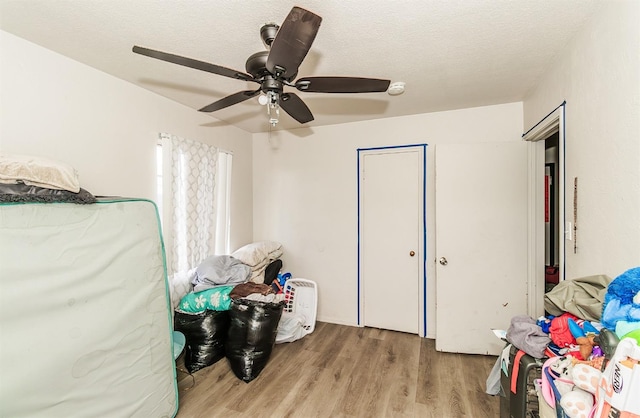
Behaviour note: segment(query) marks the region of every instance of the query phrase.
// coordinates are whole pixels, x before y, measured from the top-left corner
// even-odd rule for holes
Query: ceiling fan
[[[259,99],[262,104],[266,104],[270,123],[274,126],[278,123],[279,107],[301,124],[314,120],[311,111],[297,94],[283,91],[285,86],[292,87],[304,92],[333,93],[353,93],[384,92],[389,88],[390,80],[356,77],[327,76],[323,77],[304,77],[293,81],[297,75],[298,69],[310,49],[318,31],[322,20],[320,16],[299,7],[293,7],[281,26],[274,23],[267,23],[260,28],[261,37],[268,50],[255,53],[248,58],[245,65],[247,73],[181,56],[137,46],[133,46],[133,52],[142,55],[227,77],[259,84],[258,89],[240,91],[203,107],[199,111],[212,112],[237,104],[263,93]]]

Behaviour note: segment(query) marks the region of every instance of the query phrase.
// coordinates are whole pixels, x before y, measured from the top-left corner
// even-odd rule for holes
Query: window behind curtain
[[[159,142],[156,148],[156,192],[157,196],[156,203],[160,220],[162,221],[163,217],[163,210],[162,212],[163,204],[163,161],[162,144]]]
[[[232,154],[203,143],[161,133],[161,153],[158,174],[161,178],[158,182],[158,195],[159,207],[162,213],[168,271],[170,277],[194,268],[206,257],[216,254],[229,254],[230,207]]]
[[[232,159],[232,154],[225,151],[219,150],[216,178],[216,201],[218,202],[216,216],[216,233],[215,254],[230,254],[230,218]]]

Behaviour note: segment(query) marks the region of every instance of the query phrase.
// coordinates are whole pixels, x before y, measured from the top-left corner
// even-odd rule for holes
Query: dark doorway
[[[545,287],[547,290],[558,284],[559,280],[559,241],[559,185],[558,176],[559,148],[558,144],[559,138],[559,134],[557,131],[545,140]]]

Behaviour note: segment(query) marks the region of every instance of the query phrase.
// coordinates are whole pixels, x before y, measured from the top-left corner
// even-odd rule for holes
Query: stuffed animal
[[[560,400],[560,404],[568,417],[572,418],[588,418],[591,416],[595,406],[595,396],[597,393],[599,380],[602,373],[597,369],[585,364],[575,364],[571,370],[571,376],[575,385],[572,391],[563,395]]]
[[[563,371],[570,376],[573,386],[571,391],[563,393],[559,402],[566,415],[570,418],[579,418],[624,416],[633,417],[640,416],[640,404],[637,400],[640,384],[640,376],[638,366],[640,362],[640,347],[634,339],[626,338],[618,343],[612,357],[603,369],[601,364],[595,367],[584,362],[572,362],[571,366],[565,363],[557,362],[562,365]],[[551,368],[554,363],[549,363]]]
[[[603,311],[601,321],[603,326],[615,332],[619,338],[640,328],[640,267],[636,267],[626,271],[615,279],[608,285],[603,304]]]
[[[582,360],[588,360],[592,353],[596,344],[594,340],[599,333],[597,329],[587,321],[582,321],[580,326],[574,319],[569,318],[567,321],[569,329],[579,347],[579,350]]]
[[[555,344],[561,348],[569,348],[570,354],[576,357],[580,360],[588,360],[596,345],[594,341],[599,332],[590,322],[578,318],[574,315],[566,312],[561,315],[552,319],[550,329],[550,337]]]

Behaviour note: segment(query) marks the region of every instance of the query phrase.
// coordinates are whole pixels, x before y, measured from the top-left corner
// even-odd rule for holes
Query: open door
[[[436,186],[436,293],[437,297],[436,318],[436,349],[440,351],[498,355],[504,345],[490,329],[507,329],[513,316],[528,313],[529,237],[529,218],[530,198],[529,179],[531,142],[515,141],[513,142],[436,145],[435,154]]]
[[[533,317],[544,315],[544,294],[549,284],[564,280],[565,276],[566,241],[572,241],[571,222],[567,222],[565,203],[566,190],[565,181],[565,120],[564,115],[566,102],[564,102],[523,134],[523,140],[531,144],[531,151],[529,157],[530,176],[529,180],[530,188],[530,241],[529,284],[528,288],[529,300],[529,307],[528,314]],[[545,194],[545,169],[549,162],[553,166],[554,172],[553,177],[554,185],[552,193],[555,200],[553,207],[554,227],[546,231],[545,213],[547,200]],[[547,277],[547,262],[545,248],[548,242],[553,242],[553,264],[558,267],[553,272],[554,278]]]

